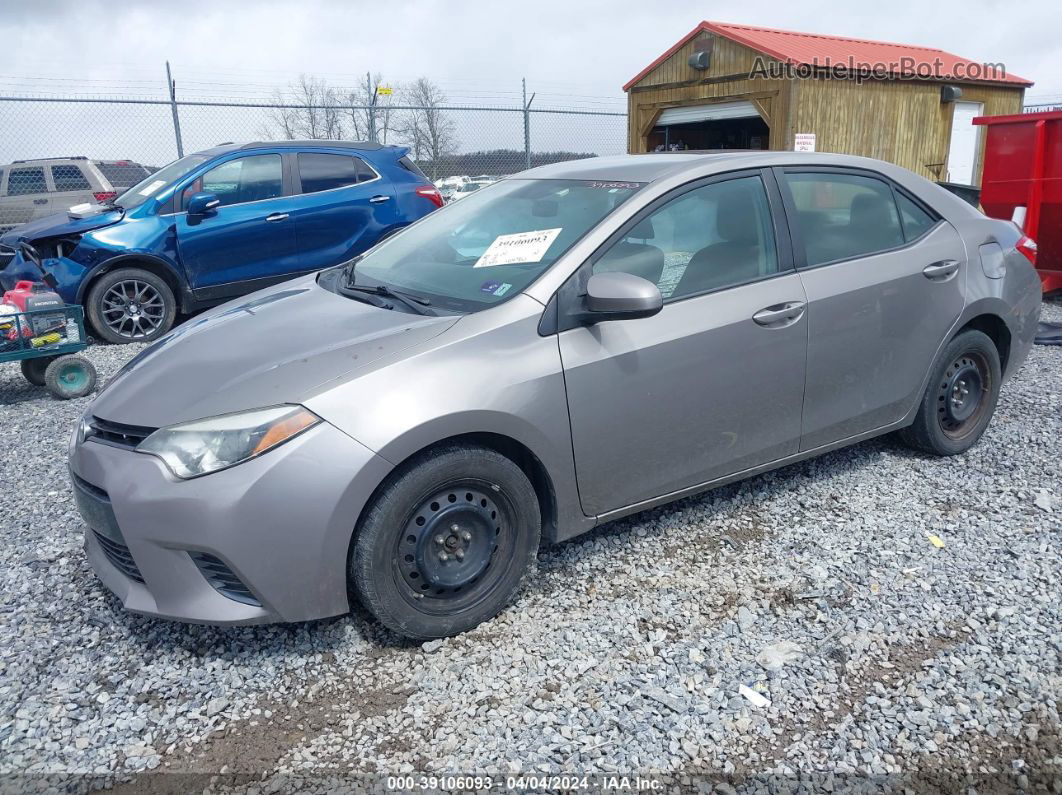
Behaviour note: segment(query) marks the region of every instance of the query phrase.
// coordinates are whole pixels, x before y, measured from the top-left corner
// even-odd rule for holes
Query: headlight
[[[187,479],[217,471],[257,456],[296,436],[321,421],[316,415],[302,407],[284,405],[189,422],[159,429],[138,445],[137,451],[154,455],[160,458],[177,477]]]

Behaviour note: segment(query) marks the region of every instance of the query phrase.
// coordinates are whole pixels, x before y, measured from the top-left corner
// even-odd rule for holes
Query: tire
[[[48,366],[45,373],[45,384],[50,393],[58,399],[70,399],[83,397],[91,393],[95,388],[97,380],[97,373],[91,362],[84,357],[77,355],[66,355],[55,358]]]
[[[516,464],[493,450],[469,446],[450,446],[425,454],[402,468],[378,494],[363,515],[354,537],[349,568],[351,584],[358,600],[382,625],[407,638],[422,640],[452,636],[472,628],[498,614],[515,597],[534,568],[541,534],[539,503],[530,481]]]
[[[990,422],[998,400],[1001,382],[1001,369],[999,355],[994,343],[988,336],[978,330],[969,330],[960,334],[945,347],[934,365],[933,372],[912,425],[900,431],[900,438],[912,448],[939,456],[959,455],[970,449],[980,438]]]
[[[56,357],[36,357],[29,359],[25,359],[20,362],[21,370],[22,374],[27,381],[34,386],[46,386],[45,373],[48,366]]]
[[[110,343],[151,342],[167,332],[173,326],[177,309],[175,296],[168,284],[157,275],[138,268],[122,268],[105,274],[93,283],[87,295],[86,310],[90,323],[100,338]]]

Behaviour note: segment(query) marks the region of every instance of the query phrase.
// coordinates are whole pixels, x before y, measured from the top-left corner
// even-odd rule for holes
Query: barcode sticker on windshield
[[[151,195],[164,185],[166,184],[166,180],[155,180],[138,192],[140,195],[147,196]]]
[[[498,236],[491,244],[475,264],[476,268],[501,265],[535,263],[541,261],[563,228],[525,232]]]

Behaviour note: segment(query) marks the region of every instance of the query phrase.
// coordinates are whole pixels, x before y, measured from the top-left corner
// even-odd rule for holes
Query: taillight
[[[1033,239],[1023,235],[1016,244],[1015,248],[1027,258],[1035,266],[1037,251],[1037,245]]]
[[[117,198],[117,193],[113,191],[100,191],[98,192],[94,192],[93,195],[97,202],[102,202],[111,200]]]
[[[436,207],[442,207],[444,203],[443,197],[442,196],[438,189],[433,186],[423,186],[416,188],[416,194],[431,201]]]

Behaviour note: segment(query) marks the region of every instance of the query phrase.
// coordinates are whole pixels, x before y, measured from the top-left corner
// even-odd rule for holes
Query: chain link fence
[[[436,181],[465,177],[501,177],[539,164],[626,152],[626,113],[557,108],[425,106],[304,105],[265,103],[235,103],[102,98],[0,97],[0,164],[48,158],[86,157],[91,160],[130,160],[155,170],[180,156],[226,142],[315,138],[365,139],[410,147],[410,156]]]

